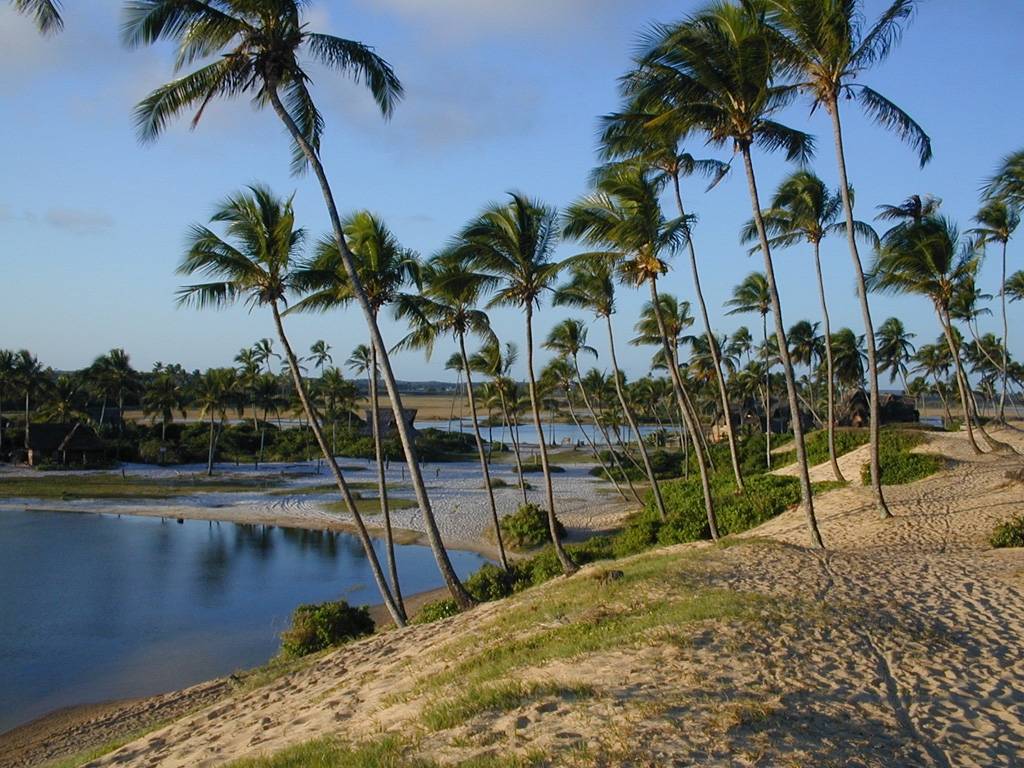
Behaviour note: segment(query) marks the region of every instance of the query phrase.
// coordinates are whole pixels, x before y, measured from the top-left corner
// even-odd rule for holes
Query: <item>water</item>
[[[180,688],[266,662],[278,649],[279,637],[296,605],[342,598],[355,605],[381,602],[361,545],[354,536],[329,532],[186,520],[182,523],[158,518],[52,512],[1,510],[0,523],[0,733],[50,710],[73,704],[150,695]],[[429,548],[406,545],[398,550],[405,594],[444,586]],[[456,571],[464,578],[486,560],[474,553],[450,552]]]
[[[585,445],[588,436],[599,447],[604,447],[604,439],[599,428],[591,424],[584,424],[582,429],[571,423],[557,423],[551,424],[545,422],[542,427],[547,444],[570,445],[583,441]],[[462,423],[457,416],[449,425],[449,421],[416,421],[414,426],[418,429],[433,428],[471,433],[472,425],[468,418]],[[492,427],[481,426],[481,435],[484,440],[505,442],[510,448],[512,442],[509,428],[496,425]],[[531,422],[520,424],[517,429],[517,439],[522,445],[535,446],[539,444],[535,426]],[[631,430],[627,426],[619,429],[619,435],[624,442],[630,442],[632,438]],[[658,426],[644,425],[639,427],[641,435],[649,435],[659,430]],[[667,431],[674,434],[677,430],[669,427]],[[609,436],[614,440],[614,433],[608,429]]]

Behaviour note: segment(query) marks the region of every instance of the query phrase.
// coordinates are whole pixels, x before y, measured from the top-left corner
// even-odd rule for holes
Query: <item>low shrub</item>
[[[532,503],[521,505],[518,511],[501,519],[500,524],[503,541],[510,549],[521,549],[539,546],[551,541],[547,513],[537,505]],[[563,538],[566,532],[561,523],[557,523],[557,531],[559,539]]]
[[[543,473],[543,467],[541,463],[531,463],[533,462],[523,464],[522,469],[523,474],[530,473]],[[549,464],[549,471],[552,473],[561,473],[565,472],[564,467],[557,465]]]
[[[291,628],[282,633],[282,655],[288,658],[297,658],[372,633],[375,626],[366,606],[356,608],[351,606],[344,600],[314,604],[300,605],[293,614]]]
[[[1024,547],[1024,518],[1016,518],[1016,519],[997,525],[992,534],[989,541],[992,547],[999,548],[1007,548]]]
[[[909,453],[910,449],[924,442],[924,438],[919,434],[902,430],[883,430],[880,436],[880,450],[881,484],[886,485],[907,484],[931,475],[943,467],[943,458],[935,455]],[[864,484],[871,484],[870,463],[865,463],[862,467],[861,476]]]
[[[459,614],[458,606],[452,598],[447,598],[425,604],[421,609],[415,618],[411,623],[418,624],[427,623]]]

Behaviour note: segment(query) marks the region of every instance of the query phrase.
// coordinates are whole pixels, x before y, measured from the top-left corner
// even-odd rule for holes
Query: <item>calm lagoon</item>
[[[0,510],[0,733],[54,709],[68,705],[162,693],[267,662],[277,652],[279,635],[297,605],[342,598],[356,605],[381,602],[361,546],[355,536],[333,532],[109,514]],[[397,548],[405,594],[444,586],[429,547],[401,546]],[[454,567],[463,578],[486,561],[476,553],[451,551]],[[378,554],[383,559],[383,542],[377,542]]]

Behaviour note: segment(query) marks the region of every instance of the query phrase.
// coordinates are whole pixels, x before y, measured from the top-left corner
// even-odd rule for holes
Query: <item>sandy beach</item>
[[[827,550],[808,549],[803,510],[794,507],[729,546],[681,545],[660,552],[664,563],[689,562],[689,553],[701,551],[700,568],[657,599],[672,602],[693,589],[732,591],[772,602],[757,622],[723,619],[658,629],[643,642],[515,668],[514,680],[588,686],[585,698],[552,694],[505,709],[476,712],[467,722],[443,729],[423,729],[423,711],[432,703],[415,692],[455,658],[480,654],[503,616],[576,580],[601,579],[609,565],[589,566],[571,580],[561,580],[444,621],[385,632],[326,655],[303,669],[255,689],[224,689],[215,703],[192,699],[198,710],[92,762],[88,766],[214,766],[245,755],[270,754],[291,745],[330,734],[355,743],[384,733],[399,734],[414,744],[416,756],[454,765],[476,755],[546,753],[560,765],[671,765],[1016,766],[1024,749],[1024,550],[993,550],[986,542],[995,525],[1024,512],[1024,486],[1005,475],[1023,464],[1019,454],[973,454],[961,434],[932,433],[919,449],[946,457],[946,469],[922,481],[886,489],[893,519],[879,520],[868,489],[853,485],[819,496],[815,505]],[[19,731],[17,744],[0,742],[0,766],[32,765],[61,752],[59,744],[101,743],[117,736],[116,723],[153,724],[153,700],[143,700],[69,717]],[[582,500],[570,525],[603,527],[613,521],[612,507],[599,490],[586,501],[586,475],[573,467],[559,479]],[[603,610],[614,616],[614,603],[582,606],[560,622],[598,621]],[[452,471],[452,495],[437,492],[439,519],[455,518],[456,482]],[[1024,453],[1024,432],[1003,428],[996,436]],[[501,636],[505,644],[551,628],[544,625]],[[319,519],[310,509],[276,511],[293,519]],[[480,533],[448,523],[446,536],[458,531],[467,540]],[[595,758],[566,763],[573,753]]]

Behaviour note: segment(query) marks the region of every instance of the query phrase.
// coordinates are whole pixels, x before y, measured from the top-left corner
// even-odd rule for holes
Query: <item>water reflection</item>
[[[356,604],[379,601],[363,549],[356,537],[341,533],[200,521],[49,512],[0,511],[0,700],[0,732],[54,708],[89,701],[147,695],[263,663],[277,650],[279,636],[296,605],[342,598]],[[401,545],[397,550],[405,593],[444,586],[429,548]],[[454,567],[464,577],[485,561],[473,553],[452,552]]]

